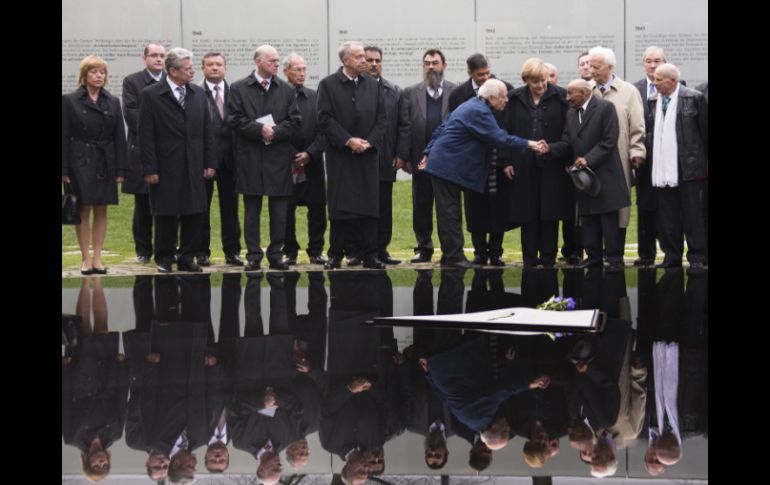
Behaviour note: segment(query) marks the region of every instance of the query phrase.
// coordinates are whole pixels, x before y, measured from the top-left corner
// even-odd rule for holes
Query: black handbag
[[[64,192],[62,195],[62,224],[77,225],[81,223],[80,210],[80,202],[76,194],[72,192],[70,183],[64,183]]]

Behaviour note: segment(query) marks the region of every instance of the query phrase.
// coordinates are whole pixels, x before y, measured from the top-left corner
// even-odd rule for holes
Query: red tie
[[[264,78],[261,82],[261,84],[266,91],[267,91],[268,87],[270,83],[269,80],[265,79]]]

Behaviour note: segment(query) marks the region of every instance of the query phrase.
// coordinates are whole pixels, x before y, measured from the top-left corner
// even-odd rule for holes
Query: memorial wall
[[[380,45],[384,52],[384,77],[404,87],[421,80],[421,54],[428,48],[440,48],[448,59],[447,78],[458,83],[467,79],[464,60],[474,52],[485,53],[496,76],[519,87],[521,64],[533,55],[558,66],[561,86],[577,76],[577,55],[596,44],[612,48],[617,56],[616,74],[632,82],[642,78],[641,54],[645,47],[654,44],[664,48],[669,61],[678,65],[688,85],[695,86],[708,78],[708,0],[626,0],[622,1],[578,0],[393,0],[387,2],[368,0],[295,0],[279,2],[262,0],[134,0],[62,0],[62,94],[74,89],[80,60],[88,54],[100,55],[109,63],[111,93],[121,95],[122,77],[142,68],[141,52],[145,43],[153,39],[169,47],[183,46],[195,52],[196,81],[201,80],[200,58],[206,51],[217,50],[228,56],[228,80],[233,81],[248,75],[253,68],[253,48],[266,43],[275,46],[281,56],[296,50],[308,63],[308,86],[312,87],[340,65],[336,48],[347,39]]]

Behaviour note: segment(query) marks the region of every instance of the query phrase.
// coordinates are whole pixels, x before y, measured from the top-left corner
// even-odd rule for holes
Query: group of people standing
[[[123,107],[107,90],[107,64],[95,55],[81,61],[78,90],[62,97],[62,178],[80,196],[82,223],[76,227],[84,274],[107,273],[100,256],[106,233],[107,205],[117,204],[117,183],[134,196],[133,233],[138,262],[147,263],[153,256],[160,272],[197,271],[211,264],[209,213],[215,179],[218,189],[225,262],[241,267],[241,226],[238,216],[238,193],[244,197],[245,270],[258,270],[265,255],[271,269],[285,270],[297,262],[296,206],[308,206],[308,256],[311,264],[323,264],[326,269],[340,268],[344,257],[349,265],[378,269],[401,263],[387,252],[392,236],[392,188],[399,168],[412,175],[412,219],[416,242],[414,263],[430,262],[433,254],[433,204],[435,200],[442,265],[464,267],[503,266],[503,232],[521,226],[524,267],[553,267],[557,261],[559,222],[564,243],[561,252],[568,265],[622,268],[626,228],[630,219],[630,187],[637,185],[640,266],[654,264],[657,237],[665,254],[662,267],[680,267],[686,235],[690,265],[699,268],[707,262],[704,199],[708,157],[707,94],[680,85],[677,66],[666,63],[661,49],[653,46],[643,52],[646,79],[630,85],[612,72],[616,62],[613,50],[598,46],[579,56],[580,79],[570,82],[566,90],[555,84],[556,68],[535,57],[525,60],[520,88],[494,78],[482,53],[467,58],[469,80],[458,86],[443,78],[447,60],[438,48],[423,53],[423,80],[403,90],[382,77],[383,50],[349,41],[339,47],[340,69],[320,81],[317,92],[304,86],[308,65],[296,52],[281,59],[273,46],[263,45],[254,51],[255,70],[232,85],[225,81],[226,61],[222,53],[208,52],[202,57],[203,83],[195,85],[192,52],[149,42],[142,55],[146,68],[123,79]],[[570,180],[569,168],[589,170],[598,181],[598,194],[575,190]],[[475,257],[469,262],[463,252],[461,193]],[[269,244],[262,250],[260,220],[263,196],[268,196]],[[322,255],[328,203],[330,234],[328,260]],[[286,81],[277,76],[281,63]]]

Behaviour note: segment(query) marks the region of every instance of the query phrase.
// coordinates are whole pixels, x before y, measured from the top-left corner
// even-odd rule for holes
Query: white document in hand
[[[267,115],[260,117],[255,120],[256,122],[264,125],[275,126],[276,124],[272,116],[272,114],[267,114]],[[264,141],[264,145],[268,145],[272,143],[269,141]]]

